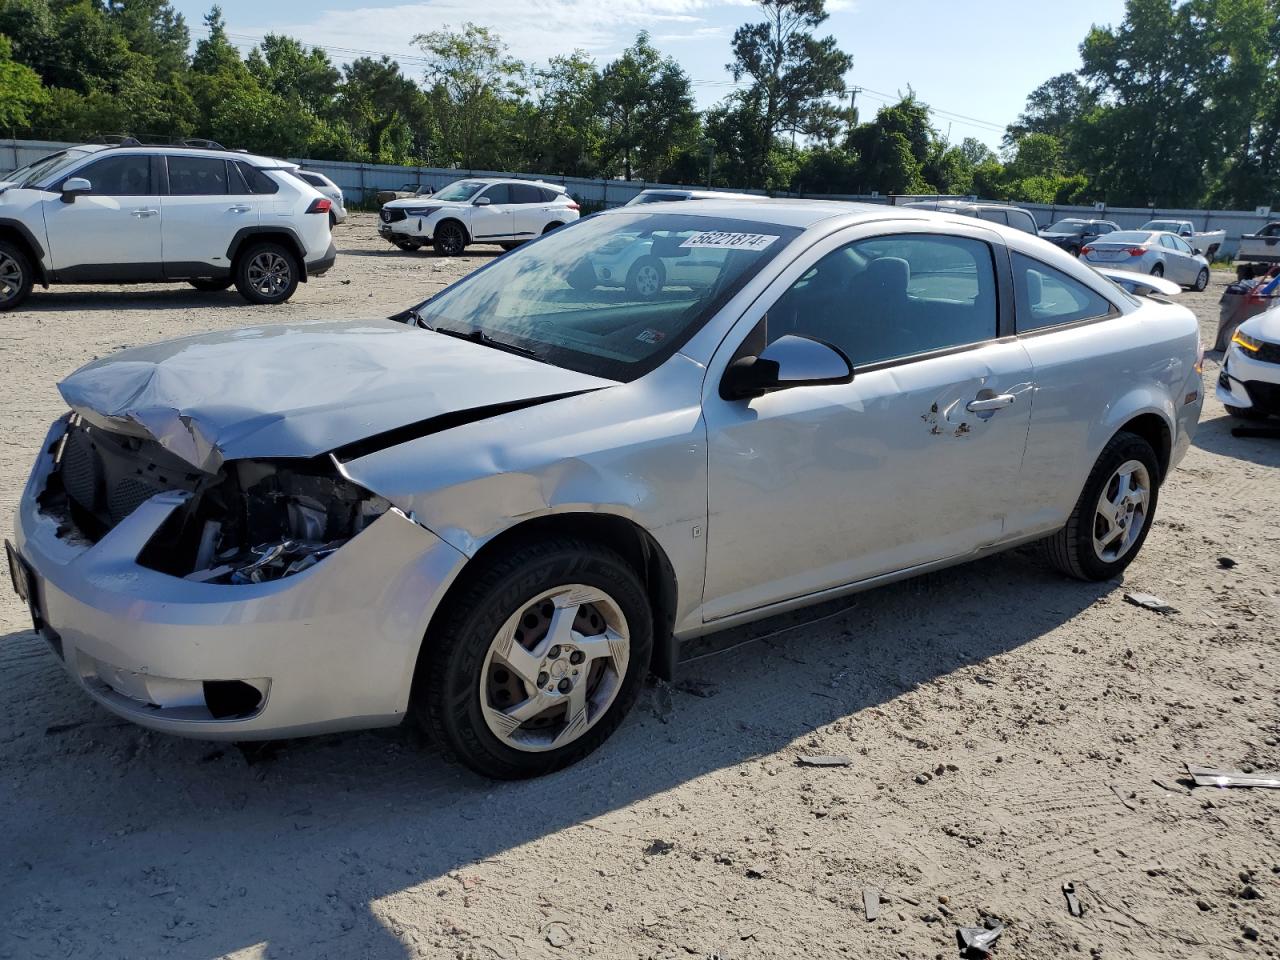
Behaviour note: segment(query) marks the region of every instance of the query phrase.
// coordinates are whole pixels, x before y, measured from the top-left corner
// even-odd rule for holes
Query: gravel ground
[[[863,594],[838,615],[688,666],[676,685],[653,684],[613,740],[581,765],[539,781],[495,786],[451,765],[404,730],[331,736],[248,750],[156,735],[115,719],[75,690],[6,589],[0,604],[0,957],[150,958],[664,957],[955,957],[955,929],[994,915],[1008,924],[995,956],[1056,960],[1067,956],[1205,958],[1280,955],[1280,792],[1189,789],[1182,764],[1280,769],[1276,642],[1280,444],[1237,438],[1211,391],[1194,447],[1164,488],[1154,531],[1121,584],[1064,581],[1021,551]],[[85,361],[129,345],[211,329],[290,319],[387,316],[487,260],[497,248],[454,261],[396,251],[376,238],[373,217],[360,214],[338,229],[339,264],[281,308],[247,307],[234,292],[204,295],[185,287],[54,288],[0,321],[0,405],[9,415],[0,443],[0,526],[6,529],[42,432],[63,409],[54,383]],[[1211,339],[1224,273],[1206,293],[1184,295]],[[1123,602],[1126,589],[1157,593],[1180,609],[1167,617]],[[811,769],[795,763],[801,753],[849,754],[849,767]],[[861,903],[868,888],[884,894],[878,920],[867,922]],[[1070,917],[1061,886],[1073,880],[1086,913]]]

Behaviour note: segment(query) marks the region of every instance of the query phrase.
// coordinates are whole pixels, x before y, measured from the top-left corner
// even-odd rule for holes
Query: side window
[[[124,155],[108,157],[97,161],[71,175],[89,180],[93,194],[108,196],[145,196],[153,193],[153,181],[151,173],[151,157],[144,155]]]
[[[1160,245],[1168,249],[1177,249],[1177,244],[1172,236],[1165,234],[1160,237]]]
[[[977,215],[979,219],[1002,224],[1008,224],[1009,220],[1005,211],[993,210],[980,210]]]
[[[233,161],[241,176],[245,179],[249,192],[255,194],[273,194],[278,192],[279,186],[276,181],[251,164],[239,161]]]
[[[791,333],[832,343],[845,352],[855,366],[981,342],[997,336],[997,298],[992,252],[986,243],[966,238],[935,235],[898,235],[862,240],[828,254],[810,269],[773,305],[766,318],[769,341]]]
[[[1179,237],[1174,237],[1173,239],[1175,248],[1185,254],[1192,254],[1193,252],[1191,247],[1186,241]]]
[[[542,202],[548,203],[557,201],[557,199],[562,195],[556,191],[545,188],[540,188],[540,192],[542,195]]]
[[[520,184],[512,184],[510,187],[511,203],[520,204],[538,204],[544,202],[542,190],[532,185]]]
[[[169,194],[175,196],[225,195],[229,192],[228,187],[227,163],[224,159],[215,157],[168,156],[167,160],[169,175]]]
[[[322,187],[326,185],[323,179],[316,175],[304,172],[300,172],[298,175],[308,184],[316,187]]]
[[[492,204],[504,204],[511,203],[511,193],[509,185],[505,184],[496,184],[488,188],[482,195],[488,198]]]
[[[1036,235],[1038,231],[1035,221],[1030,215],[1022,211],[1016,211],[1010,210],[1008,214],[1010,225],[1029,234]]]
[[[1087,286],[1051,267],[1018,253],[1012,253],[1017,327],[1019,333],[1110,315],[1114,308],[1110,302]]]

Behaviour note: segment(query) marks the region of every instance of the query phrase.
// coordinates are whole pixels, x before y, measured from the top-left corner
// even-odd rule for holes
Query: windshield
[[[421,323],[448,332],[478,334],[546,362],[596,376],[628,382],[659,366],[756,273],[801,232],[797,229],[769,223],[705,216],[635,212],[590,217],[550,233],[458,282],[416,308]]]
[[[1083,232],[1085,226],[1084,222],[1077,220],[1061,220],[1046,228],[1046,232],[1068,234],[1078,234]]]
[[[1099,242],[1108,243],[1137,244],[1143,244],[1151,240],[1151,236],[1150,232],[1140,231],[1117,231],[1103,237]]]
[[[455,182],[444,187],[435,195],[436,199],[447,201],[464,201],[468,200],[484,187],[485,183],[477,181],[464,181]]]
[[[1152,231],[1164,231],[1177,233],[1181,226],[1177,221],[1161,220],[1153,220],[1143,225],[1142,229]]]
[[[21,187],[31,186],[55,174],[88,156],[92,151],[71,149],[48,155],[6,174],[0,175],[0,180],[14,183]]]
[[[689,199],[688,195],[680,193],[651,193],[646,191],[639,194],[634,198],[628,202],[628,206],[662,202],[683,201]]]

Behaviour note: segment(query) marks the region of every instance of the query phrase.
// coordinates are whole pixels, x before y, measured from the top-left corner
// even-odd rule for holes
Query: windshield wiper
[[[427,325],[425,320],[418,318],[417,322],[422,326],[437,333],[473,342],[507,352],[542,360],[541,356],[535,351],[528,348],[494,338],[477,326],[466,331],[431,326]]]

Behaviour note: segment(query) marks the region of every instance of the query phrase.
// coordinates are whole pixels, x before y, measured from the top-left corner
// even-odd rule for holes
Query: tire
[[[1152,268],[1149,275],[1156,277],[1164,277],[1164,267],[1162,263],[1157,263]]]
[[[1197,293],[1205,290],[1209,284],[1210,274],[1207,267],[1200,270],[1193,288]]]
[[[558,221],[553,221],[545,226],[542,231],[544,235],[551,232],[559,227],[563,226],[563,223]]]
[[[336,215],[331,208],[328,214],[329,223],[331,232],[335,228],[337,224],[337,220]]]
[[[456,222],[446,221],[436,227],[433,243],[435,251],[437,255],[449,257],[459,255],[464,252],[467,245],[467,239],[466,234],[462,226]]]
[[[26,253],[18,246],[6,241],[0,241],[0,312],[16,309],[27,299],[31,292],[34,279],[34,269]]]
[[[1211,262],[1213,262],[1219,249],[1219,245],[1213,245],[1206,250],[1204,256]]]
[[[394,246],[404,251],[411,252],[421,249],[422,245],[423,244],[406,241],[394,240],[392,242]]]
[[[265,242],[252,245],[238,257],[234,272],[236,286],[241,295],[252,304],[278,304],[287,301],[295,291],[300,280],[297,259],[293,252],[279,243]]]
[[[207,292],[218,292],[226,290],[232,286],[233,282],[232,278],[225,278],[223,279],[195,279],[188,281],[190,285],[198,291]]]
[[[1251,421],[1257,421],[1267,419],[1268,413],[1255,407],[1243,408],[1224,404],[1224,408],[1229,415],[1239,419]]]
[[[1081,251],[1081,247],[1077,245],[1073,245],[1066,248],[1068,253],[1072,256],[1078,258]]]
[[[508,252],[522,245],[520,242],[504,242],[499,244],[501,249]]]
[[[1086,581],[1105,581],[1120,574],[1138,554],[1149,532],[1158,502],[1160,469],[1157,457],[1151,445],[1139,435],[1121,431],[1110,440],[1100,455],[1065,526],[1043,542],[1046,558],[1063,574]],[[1111,531],[1120,526],[1119,543],[1101,552],[1094,546],[1097,539],[1100,501],[1105,492],[1111,498],[1118,471],[1135,463],[1145,472],[1146,501],[1140,512],[1132,509],[1124,526],[1112,524]]]
[[[660,259],[647,255],[637,259],[628,272],[626,280],[626,291],[630,296],[640,299],[652,299],[660,293],[665,283],[665,269]]]
[[[546,774],[572,764],[595,750],[617,727],[636,700],[648,665],[653,643],[652,615],[644,586],[629,564],[612,550],[574,538],[556,538],[519,547],[488,564],[451,599],[427,637],[415,672],[411,715],[458,760],[480,774],[497,779],[519,779]],[[549,632],[548,607],[563,618],[564,636],[583,647],[593,642],[588,631],[609,626],[631,641],[620,676],[616,668],[615,643],[596,640],[608,653],[596,659],[574,660],[584,654],[571,645],[569,657],[549,658],[558,648]],[[506,636],[508,653],[529,658],[520,662],[533,680],[522,680],[515,666],[498,653]],[[578,722],[570,725],[564,717],[577,695],[583,704],[597,703],[594,715],[584,706]],[[593,604],[574,605],[571,594],[586,588],[601,598]],[[534,712],[512,724],[509,712],[524,706]],[[564,610],[576,609],[576,614],[560,613],[560,606],[548,596],[559,590]],[[561,747],[554,746],[555,737],[569,737]],[[577,681],[578,665],[588,664]],[[535,699],[549,703],[539,711]],[[568,634],[570,625],[581,633]]]

